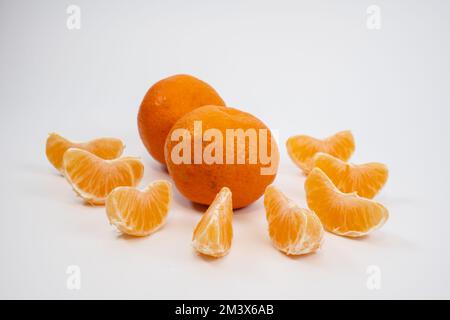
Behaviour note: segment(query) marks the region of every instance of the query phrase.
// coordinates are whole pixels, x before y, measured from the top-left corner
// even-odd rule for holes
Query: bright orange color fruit
[[[77,148],[86,150],[104,159],[114,159],[118,157],[123,153],[124,145],[120,139],[112,138],[100,138],[80,143],[73,142],[55,133],[50,133],[46,143],[46,154],[49,161],[57,170],[62,171],[63,157],[64,153],[70,148]]]
[[[167,217],[172,197],[171,190],[171,185],[168,181],[162,180],[158,180],[151,183],[142,191],[134,187],[117,187],[109,194],[106,200],[106,211],[110,223],[123,233],[134,236],[146,236],[154,232],[163,225]]]
[[[130,157],[125,157],[112,160],[105,160],[85,150],[74,148],[70,148],[65,153],[63,159],[63,168],[65,176],[77,194],[90,204],[104,204],[107,196],[115,188],[121,186],[136,186],[140,181],[143,175],[144,169],[143,165],[139,159]]]
[[[323,240],[323,227],[321,221],[314,212],[308,209],[301,208],[295,204],[292,200],[288,199],[284,194],[272,185],[267,187],[264,196],[264,202],[269,229],[269,235],[275,247],[279,250],[288,255],[301,255],[317,251],[320,247]]]
[[[155,84],[148,90],[141,104],[138,115],[138,125],[141,138],[145,146],[152,157],[161,163],[165,165],[164,150],[164,146],[166,137],[174,123],[185,114],[199,107],[206,105],[217,105],[224,106],[225,103],[216,91],[207,83],[192,76],[181,74],[169,77],[161,80]]]
[[[317,214],[326,230],[339,235],[351,237],[358,237],[363,236],[382,226],[388,218],[389,214],[387,209],[379,203],[369,199],[358,196],[356,193],[344,193],[339,190],[321,169],[315,167],[308,176],[305,182],[305,188],[308,206],[312,210]]]
[[[356,192],[360,197],[372,198],[378,193],[385,184],[388,178],[388,168],[383,164],[375,162],[357,165],[343,161],[328,154],[323,153],[319,153],[314,156],[313,163],[313,167],[318,167],[325,173],[339,190],[345,193],[349,193]]]
[[[354,139],[352,133],[349,131],[341,131],[332,136],[322,140],[305,135],[298,135],[289,138],[286,143],[287,150],[290,157],[296,165],[302,169],[305,174],[308,174],[311,170],[313,166],[312,161],[313,156],[318,152],[322,152],[330,154],[344,161],[348,160],[354,151],[355,147]]]
[[[217,195],[215,199],[204,214],[194,230],[192,243],[195,249],[200,253],[208,256],[217,257],[221,257],[227,254],[231,247],[233,234],[232,223],[233,214],[232,203],[232,194],[229,188],[224,187]]]
[[[211,204],[215,197],[222,187],[228,187],[233,194],[233,208],[239,208],[247,206],[262,196],[267,185],[271,184],[276,175],[279,161],[278,147],[269,130],[265,124],[251,114],[232,108],[217,106],[206,106],[196,109],[179,119],[172,128],[166,139],[166,162],[169,173],[173,179],[178,190],[186,197],[194,202],[207,205]],[[232,130],[238,130],[242,133],[249,132],[254,134],[243,138],[239,144],[239,138],[233,138],[227,139],[227,132],[238,132]],[[206,133],[214,131],[217,136],[201,140],[202,134],[195,134],[195,123],[201,124],[201,128],[206,138]],[[195,164],[195,146],[201,148],[199,162]],[[183,141],[187,141],[190,151],[183,150],[179,147]],[[227,148],[234,155],[227,160]],[[178,132],[187,133],[186,137],[176,136]],[[218,148],[214,151],[210,147],[214,145]],[[179,160],[187,155],[187,161]],[[263,156],[267,154],[267,159]]]

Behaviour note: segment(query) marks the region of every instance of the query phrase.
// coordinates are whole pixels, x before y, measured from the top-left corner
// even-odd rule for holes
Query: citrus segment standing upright
[[[163,225],[167,217],[172,197],[171,192],[171,187],[170,183],[164,180],[158,180],[149,184],[145,189],[141,191],[134,187],[119,187],[114,189],[108,196],[106,202],[106,209],[109,222],[123,233],[134,236],[146,236],[154,232]]]
[[[267,187],[264,196],[264,204],[266,212],[266,216],[269,227],[269,235],[275,247],[281,251],[288,255],[300,255],[310,253],[318,250],[323,240],[323,228],[320,220],[313,211],[298,206],[275,187],[271,185]]]
[[[232,194],[229,188],[224,187],[217,195],[215,199],[204,214],[194,230],[192,244],[197,251],[202,254],[214,257],[221,257],[229,253],[231,246],[233,234],[232,221],[233,216],[232,201]]]

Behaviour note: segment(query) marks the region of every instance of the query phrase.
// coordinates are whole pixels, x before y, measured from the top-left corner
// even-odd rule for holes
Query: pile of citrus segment
[[[388,218],[388,210],[381,204],[372,200],[387,182],[388,168],[380,163],[354,164],[347,162],[355,150],[354,138],[350,131],[343,131],[323,140],[304,135],[293,136],[287,140],[286,145],[289,156],[307,177],[304,184],[308,208],[300,207],[282,193],[280,189],[272,184],[278,165],[278,150],[273,138],[265,142],[271,143],[275,172],[261,177],[260,170],[263,164],[183,164],[179,166],[168,154],[172,149],[169,135],[177,129],[188,128],[188,132],[195,131],[190,123],[200,119],[209,126],[221,131],[230,128],[249,128],[268,129],[259,119],[242,111],[223,106],[207,105],[211,103],[224,103],[212,87],[191,76],[181,75],[162,80],[150,88],[141,106],[138,118],[141,136],[150,154],[158,161],[168,166],[170,174],[180,192],[193,201],[210,205],[193,230],[192,245],[198,253],[216,258],[226,256],[231,249],[233,234],[233,210],[250,204],[263,195],[266,220],[268,224],[268,234],[275,248],[288,255],[302,255],[317,251],[324,241],[324,230],[341,236],[352,237],[361,237],[382,226]],[[142,188],[138,188],[144,173],[144,165],[137,157],[122,156],[125,144],[118,138],[101,138],[82,143],[75,143],[52,132],[47,139],[46,154],[49,161],[66,179],[76,194],[92,205],[105,205],[107,221],[121,233],[139,237],[148,236],[163,226],[169,214],[172,200],[172,184],[165,180],[155,180]],[[157,131],[147,122],[160,120]],[[247,160],[248,153],[242,157]]]
[[[46,147],[46,153],[49,160],[63,175],[76,193],[88,203],[94,205],[106,205],[106,211],[109,222],[122,232],[134,236],[144,236],[148,235],[163,225],[168,213],[171,200],[171,186],[169,182],[161,180],[152,182],[142,191],[136,188],[143,176],[144,166],[138,158],[132,157],[119,157],[125,147],[121,140],[113,138],[105,138],[97,139],[84,143],[75,143],[53,133],[48,136]]]
[[[353,136],[350,131],[342,131],[324,140],[319,140],[312,137],[302,135],[289,138],[286,144],[290,158],[303,170],[307,177],[305,183],[306,196],[308,205],[319,217],[324,227],[328,231],[342,236],[355,237],[363,236],[383,225],[389,216],[387,209],[378,202],[371,200],[381,189],[387,181],[388,175],[388,170],[386,166],[376,162],[357,165],[346,162],[352,154],[355,148]]]

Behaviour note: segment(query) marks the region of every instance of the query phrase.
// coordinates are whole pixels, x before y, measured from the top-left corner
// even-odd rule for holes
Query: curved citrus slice
[[[323,227],[320,220],[314,212],[308,209],[300,208],[274,186],[267,186],[264,196],[264,204],[266,212],[266,216],[269,226],[269,235],[275,247],[281,251],[289,255],[300,255],[310,253],[318,250],[323,240]]]
[[[360,196],[368,198],[372,198],[379,192],[386,182],[388,177],[388,168],[383,164],[375,162],[357,165],[345,162],[328,154],[322,153],[317,153],[313,159],[313,166],[321,169],[330,179],[339,190],[345,193],[355,192]]]
[[[298,135],[289,138],[286,143],[287,150],[290,157],[296,165],[302,169],[305,174],[308,174],[312,167],[312,159],[315,154],[319,152],[322,152],[330,154],[342,160],[346,161],[350,158],[355,148],[354,138],[350,131],[342,131],[323,140],[321,140],[305,135]]]
[[[139,182],[143,175],[144,167],[138,158],[126,157],[113,160],[105,160],[85,150],[74,148],[70,148],[65,153],[63,159],[63,168],[65,176],[77,194],[79,195],[89,203],[94,204],[104,204],[106,198],[113,189],[120,186],[136,186]]]
[[[337,189],[329,178],[318,168],[314,168],[308,176],[305,182],[305,188],[308,205],[319,217],[326,230],[339,235],[351,237],[357,237],[365,235],[382,226],[388,218],[388,210],[382,205],[372,200],[360,197],[355,193],[343,193]]]
[[[114,159],[118,157],[123,153],[124,145],[120,139],[112,138],[100,138],[82,143],[78,143],[70,141],[55,133],[50,133],[46,143],[46,154],[49,161],[57,170],[62,171],[63,157],[64,153],[70,148],[77,148],[86,150],[104,159]]]
[[[192,243],[195,249],[202,254],[214,257],[221,257],[228,254],[231,246],[233,234],[232,225],[233,210],[232,209],[232,194],[229,188],[223,187],[217,195],[207,210],[204,214],[194,230]]]
[[[113,190],[108,196],[106,200],[106,210],[109,222],[122,232],[129,235],[138,236],[146,236],[152,233],[161,227],[164,223],[167,217],[172,197],[171,192],[171,185],[168,181],[162,180],[158,180],[151,183],[142,191],[134,187],[119,187]]]

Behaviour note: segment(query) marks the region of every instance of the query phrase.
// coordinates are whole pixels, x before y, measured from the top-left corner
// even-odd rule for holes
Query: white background
[[[0,298],[290,298],[450,298],[449,204],[450,158],[449,146],[450,62],[450,1],[276,1],[271,4],[258,1],[10,1],[0,0],[0,140],[1,144],[0,189]],[[138,136],[136,118],[139,105],[147,89],[157,80],[176,73],[192,74],[212,84],[229,105],[253,113],[280,134],[281,166],[275,183],[291,198],[305,207],[304,177],[287,157],[284,142],[289,136],[301,133],[324,137],[343,129],[351,129],[357,142],[353,162],[379,161],[388,164],[391,178],[377,199],[389,209],[391,217],[384,227],[364,239],[354,240],[327,234],[321,252],[303,257],[290,259],[273,248],[268,237],[262,199],[235,213],[233,246],[229,255],[219,260],[204,259],[194,253],[190,244],[193,228],[201,216],[201,208],[194,206],[175,191],[174,204],[165,227],[150,237],[140,239],[118,236],[107,223],[104,207],[86,207],[45,158],[45,139],[52,130],[77,141],[103,136],[123,138],[127,146],[125,154],[141,156],[147,169],[141,186],[168,175],[147,154]],[[365,9],[372,4],[381,6],[382,30],[367,30]],[[71,3],[81,7],[81,30],[68,30],[66,9]],[[66,269],[71,264],[81,268],[81,290],[68,290]],[[379,266],[381,273],[381,290],[369,290],[366,284],[369,265]]]

